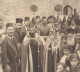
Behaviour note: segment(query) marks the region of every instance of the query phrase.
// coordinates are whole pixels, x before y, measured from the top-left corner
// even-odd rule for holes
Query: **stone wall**
[[[32,18],[34,16],[38,15],[42,16],[46,15],[47,16],[52,15],[56,16],[54,15],[57,15],[57,13],[54,9],[55,5],[60,4],[63,6],[64,9],[64,6],[69,5],[74,8],[77,8],[79,13],[80,13],[80,5],[79,7],[80,3],[80,0],[0,0],[0,10],[1,8],[0,13],[0,17],[3,17],[4,22],[4,26],[7,22],[11,22],[15,23],[15,19],[18,17],[20,17],[24,19],[25,16],[30,16]],[[30,7],[32,5],[34,4],[38,6],[38,11],[35,13],[31,12]],[[63,14],[63,11],[62,12]]]
[[[54,9],[54,6],[59,3],[60,4],[62,4],[62,0],[2,0],[1,2],[3,3],[1,4],[3,8],[3,10],[5,10],[6,15],[5,13],[6,23],[7,21],[14,22],[15,22],[15,18],[19,17],[24,18],[25,16],[29,16],[32,17],[37,15],[44,16],[44,15],[48,16],[52,14],[55,15],[56,13]],[[38,11],[35,13],[31,12],[30,7],[32,5],[34,4],[38,6]]]
[[[67,5],[69,5],[74,9],[75,7],[80,15],[80,0],[63,0],[62,4],[63,2],[63,7]]]

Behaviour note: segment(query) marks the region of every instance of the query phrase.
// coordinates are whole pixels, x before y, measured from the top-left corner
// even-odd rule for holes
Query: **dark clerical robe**
[[[14,34],[14,35],[17,39],[19,43],[23,43],[22,42],[26,34],[25,31],[24,33],[22,29],[15,29]]]
[[[24,38],[25,42],[23,41],[22,49],[21,52],[22,52],[21,55],[21,60],[22,72],[43,72],[43,50],[44,52],[43,41],[41,45],[38,45],[38,42],[35,38],[37,37],[33,38],[26,37]],[[28,43],[26,42],[31,41]],[[41,39],[40,38],[40,40],[41,40]]]

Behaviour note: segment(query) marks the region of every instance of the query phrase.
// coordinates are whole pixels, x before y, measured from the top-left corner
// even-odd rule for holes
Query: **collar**
[[[14,36],[11,37],[8,35],[6,36],[10,39],[14,38],[12,37]]]

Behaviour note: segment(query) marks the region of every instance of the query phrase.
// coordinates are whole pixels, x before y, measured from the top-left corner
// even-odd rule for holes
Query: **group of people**
[[[76,9],[74,9],[74,14],[69,16],[67,20],[66,19],[65,15],[62,21],[60,18],[58,13],[57,19],[52,15],[48,17],[44,16],[42,18],[39,16],[33,17],[31,21],[30,18],[31,17],[25,17],[24,20],[21,18],[16,18],[16,22],[15,24],[11,23],[7,23],[6,26],[6,30],[5,37],[2,41],[1,46],[1,56],[2,66],[3,72],[80,72],[80,19]]]

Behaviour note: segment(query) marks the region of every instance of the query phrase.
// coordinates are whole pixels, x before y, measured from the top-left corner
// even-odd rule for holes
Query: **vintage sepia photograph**
[[[0,72],[80,72],[80,0],[0,0]]]

